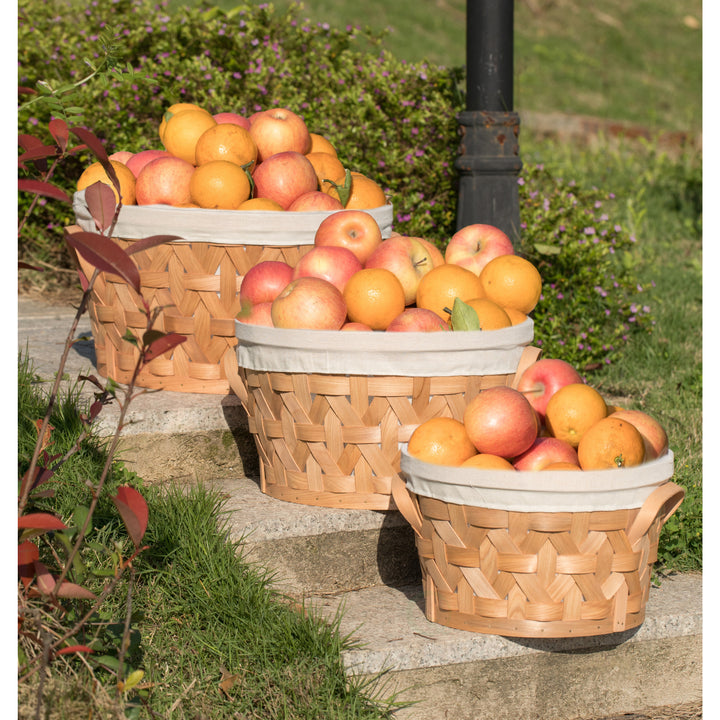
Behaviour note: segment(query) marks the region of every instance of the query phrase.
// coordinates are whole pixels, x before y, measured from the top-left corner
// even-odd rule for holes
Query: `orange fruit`
[[[135,187],[135,177],[131,170],[126,167],[126,165],[116,160],[110,160],[111,165],[115,171],[120,187],[120,196],[124,205],[134,205],[136,202]],[[115,196],[116,202],[119,200],[117,191],[101,163],[98,160],[87,167],[82,173],[77,183],[77,190],[80,191],[99,181],[111,187]]]
[[[269,198],[249,198],[240,204],[238,208],[240,210],[250,210],[273,211],[284,211],[281,205],[275,201]]]
[[[456,419],[447,417],[436,417],[425,421],[416,428],[409,439],[407,448],[408,454],[425,462],[442,465],[459,466],[469,458],[477,454],[477,450],[469,438],[462,422]]]
[[[572,470],[576,471],[581,470],[581,467],[571,462],[559,461],[547,465],[542,467],[541,470]]]
[[[385,330],[392,320],[405,310],[405,293],[402,285],[394,273],[384,268],[364,268],[351,275],[346,284],[343,293],[347,307],[348,321],[364,323],[374,330]]]
[[[192,202],[204,208],[229,209],[237,209],[243,202],[249,198],[251,190],[249,178],[245,170],[234,163],[224,160],[215,160],[199,165],[194,171],[190,181],[190,191]]]
[[[608,416],[598,421],[587,430],[583,435],[578,446],[578,457],[580,465],[583,470],[588,470],[632,467],[642,464],[645,458],[645,445],[642,435],[629,421],[612,416]]]
[[[501,470],[510,470],[515,471],[514,466],[506,459],[500,456],[488,453],[478,453],[465,460],[460,467],[468,467],[480,469]]]
[[[542,280],[539,271],[531,262],[517,255],[508,255],[496,256],[483,268],[479,275],[483,291],[483,296],[494,301],[500,306],[514,308],[526,314],[530,313],[536,306],[541,294],[542,286]]]
[[[241,166],[247,166],[251,173],[257,161],[257,147],[249,131],[238,125],[227,123],[220,123],[209,128],[199,137],[195,149],[195,164],[200,165],[213,160],[227,160]]]
[[[186,103],[183,102],[172,104],[164,113],[158,128],[158,133],[161,140],[168,121],[173,115],[183,110],[195,109],[202,110],[204,109],[200,106],[193,103]]]
[[[473,298],[466,301],[466,304],[473,308],[477,314],[481,330],[493,330],[511,326],[511,321],[505,310],[495,303],[485,298]]]
[[[594,388],[584,383],[571,383],[560,388],[551,396],[546,408],[545,417],[545,425],[551,435],[567,442],[577,448],[583,436],[589,429],[594,424],[607,416],[607,406],[601,394]]]
[[[456,296],[465,302],[474,298],[482,297],[482,289],[479,277],[469,269],[453,264],[445,263],[432,269],[422,277],[418,285],[416,297],[416,307],[430,309],[447,322],[450,318],[450,314],[444,308],[451,310]]]
[[[347,209],[361,209],[366,210],[386,205],[388,201],[382,188],[373,180],[358,172],[351,172],[351,179],[350,194],[344,206]],[[323,182],[321,189],[331,196],[342,200],[339,190],[334,186],[333,182],[342,188],[345,182],[345,172],[333,178],[331,182]]]
[[[324,180],[344,176],[344,167],[336,155],[322,151],[312,151],[306,154],[307,159],[311,162],[318,178],[318,187],[321,187]]]
[[[197,143],[201,135],[208,129],[218,124],[210,113],[202,109],[185,109],[172,115],[168,120],[161,139],[165,149],[173,155],[195,165],[195,152]]]
[[[528,316],[527,314],[515,308],[507,307],[503,307],[510,320],[512,326],[518,325],[527,320]]]
[[[337,153],[335,148],[329,140],[320,134],[311,132],[310,135],[311,144],[309,153],[316,152],[323,152],[328,153],[337,157]]]

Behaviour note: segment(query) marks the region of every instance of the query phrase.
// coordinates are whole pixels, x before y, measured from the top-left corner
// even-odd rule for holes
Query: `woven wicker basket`
[[[498,331],[496,344],[489,333],[350,333],[314,331],[291,331],[238,324],[238,362],[226,370],[231,385],[246,409],[260,459],[261,490],[268,495],[291,502],[328,507],[386,510],[394,508],[390,484],[399,471],[400,448],[420,422],[439,415],[461,418],[467,402],[485,387],[510,384],[517,373],[537,358],[539,350],[528,345],[533,335],[532,320],[527,326]],[[487,358],[500,356],[494,364]]]
[[[184,241],[172,241],[132,255],[140,270],[142,296],[152,309],[161,308],[154,329],[186,335],[187,340],[165,355],[150,362],[141,372],[136,382],[141,387],[196,393],[228,394],[230,390],[223,359],[226,354],[234,358],[236,342],[235,319],[240,309],[238,291],[243,277],[252,266],[266,260],[282,260],[293,266],[313,246],[314,230],[328,212],[290,213],[224,211],[156,206],[128,206],[121,209],[114,239],[123,249],[145,236],[164,234],[180,236]],[[140,298],[119,276],[102,272],[97,278],[88,307],[95,347],[98,373],[121,383],[130,382],[138,356],[136,346],[123,338],[128,330],[137,338],[144,332],[146,323]],[[77,224],[68,231],[97,231],[84,201],[84,193],[75,193],[74,205]],[[391,231],[392,205],[372,211],[386,237]],[[95,268],[77,255],[78,266],[88,278]]]
[[[650,589],[651,568],[656,559],[660,529],[682,502],[684,490],[666,478],[672,475],[672,453],[639,469],[599,471],[605,476],[575,471],[512,473],[499,482],[499,472],[468,470],[484,488],[473,488],[463,481],[462,491],[470,494],[477,489],[487,505],[450,502],[442,498],[444,488],[433,487],[432,479],[459,469],[438,468],[404,454],[401,463],[406,482],[399,477],[393,481],[393,500],[414,529],[423,579],[426,617],[433,622],[462,630],[525,638],[553,638],[610,634],[636,627],[643,622]],[[424,491],[437,497],[412,492],[417,467],[422,468]]]

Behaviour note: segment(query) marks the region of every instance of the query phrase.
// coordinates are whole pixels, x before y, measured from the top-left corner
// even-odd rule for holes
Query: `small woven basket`
[[[426,618],[435,623],[463,630],[524,638],[553,638],[613,634],[642,624],[650,591],[651,569],[657,558],[658,539],[662,526],[681,504],[685,490],[666,479],[673,474],[672,454],[637,469],[598,471],[603,474],[574,471],[508,473],[431,466],[403,453],[401,464],[406,480],[395,478],[392,491],[396,505],[414,529],[423,579]],[[475,504],[451,502],[441,498],[446,490],[432,484],[447,472],[474,477],[482,489],[461,481],[461,492],[470,497],[475,490],[482,498]],[[423,477],[418,484],[426,495],[411,491],[418,469]]]
[[[238,360],[226,369],[232,387],[247,412],[260,460],[261,489],[266,494],[286,501],[317,506],[387,510],[394,507],[390,485],[400,470],[400,448],[420,423],[434,416],[462,417],[467,402],[484,388],[512,383],[516,374],[536,359],[540,350],[528,345],[534,333],[531,319],[522,327],[484,333],[372,333],[282,330],[238,324]]]
[[[225,372],[224,355],[235,358],[235,319],[240,310],[238,294],[243,277],[251,267],[265,260],[281,260],[295,267],[300,258],[313,247],[314,231],[327,212],[285,213],[253,211],[228,211],[162,206],[126,206],[121,209],[113,240],[124,249],[143,237],[160,234],[180,236],[183,241],[173,241],[133,254],[140,271],[142,296],[152,309],[161,308],[154,329],[182,334],[187,340],[143,368],[135,383],[142,387],[192,393],[229,394],[230,388]],[[98,373],[121,383],[129,383],[138,358],[138,351],[134,344],[123,338],[128,330],[136,339],[146,330],[146,321],[141,299],[123,279],[111,273],[101,272],[97,277],[88,306],[95,347]],[[84,191],[74,195],[74,207],[77,225],[68,228],[68,232],[97,232],[85,202]],[[370,211],[378,221],[385,237],[391,232],[392,205]],[[79,269],[89,278],[94,271],[94,267],[76,253]]]

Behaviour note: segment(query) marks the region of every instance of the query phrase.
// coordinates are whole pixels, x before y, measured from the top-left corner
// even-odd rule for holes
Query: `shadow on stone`
[[[231,393],[221,399],[221,406],[232,440],[235,444],[242,463],[244,475],[259,482],[260,466],[257,449],[253,435],[249,432],[248,417],[237,396]]]

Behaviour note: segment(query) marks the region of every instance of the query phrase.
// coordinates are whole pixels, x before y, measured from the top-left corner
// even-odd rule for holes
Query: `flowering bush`
[[[382,49],[382,39],[352,27],[337,29],[301,21],[297,6],[286,13],[272,11],[272,6],[243,4],[228,14],[210,6],[182,7],[171,15],[165,4],[144,0],[81,3],[77,0],[28,0],[21,11],[18,29],[19,85],[34,86],[40,78],[81,78],[85,72],[81,59],[108,33],[127,51],[123,60],[133,79],[78,87],[72,105],[85,108],[87,121],[107,144],[108,152],[160,147],[157,129],[164,110],[175,101],[195,102],[213,112],[232,111],[246,115],[263,108],[283,105],[302,115],[311,130],[330,138],[348,168],[367,174],[383,187],[394,205],[394,229],[402,234],[427,237],[443,247],[456,229],[457,174],[454,165],[459,143],[457,116],[464,106],[462,69],[406,64]],[[612,361],[632,329],[649,326],[645,302],[637,302],[630,239],[608,218],[601,192],[576,188],[533,167],[525,167],[520,178],[520,210],[524,228],[523,252],[539,266],[545,282],[544,296],[535,312],[536,334],[547,355],[561,357],[583,368]],[[73,224],[70,212],[47,208],[36,213],[35,228],[29,228],[21,250],[34,260],[40,255],[56,265],[70,265],[63,249],[47,241],[47,228]],[[49,120],[34,105],[19,112],[20,128]],[[82,168],[82,158],[65,167],[65,189],[72,191]]]
[[[536,341],[548,357],[561,357],[579,368],[590,370],[617,358],[633,330],[652,328],[650,308],[641,298],[644,288],[633,279],[632,266],[636,259],[632,249],[636,239],[611,219],[609,213],[614,197],[593,188],[581,188],[553,177],[540,165],[526,166],[519,180],[522,212],[522,253],[538,267],[543,279],[543,294],[533,314],[536,326]]]

